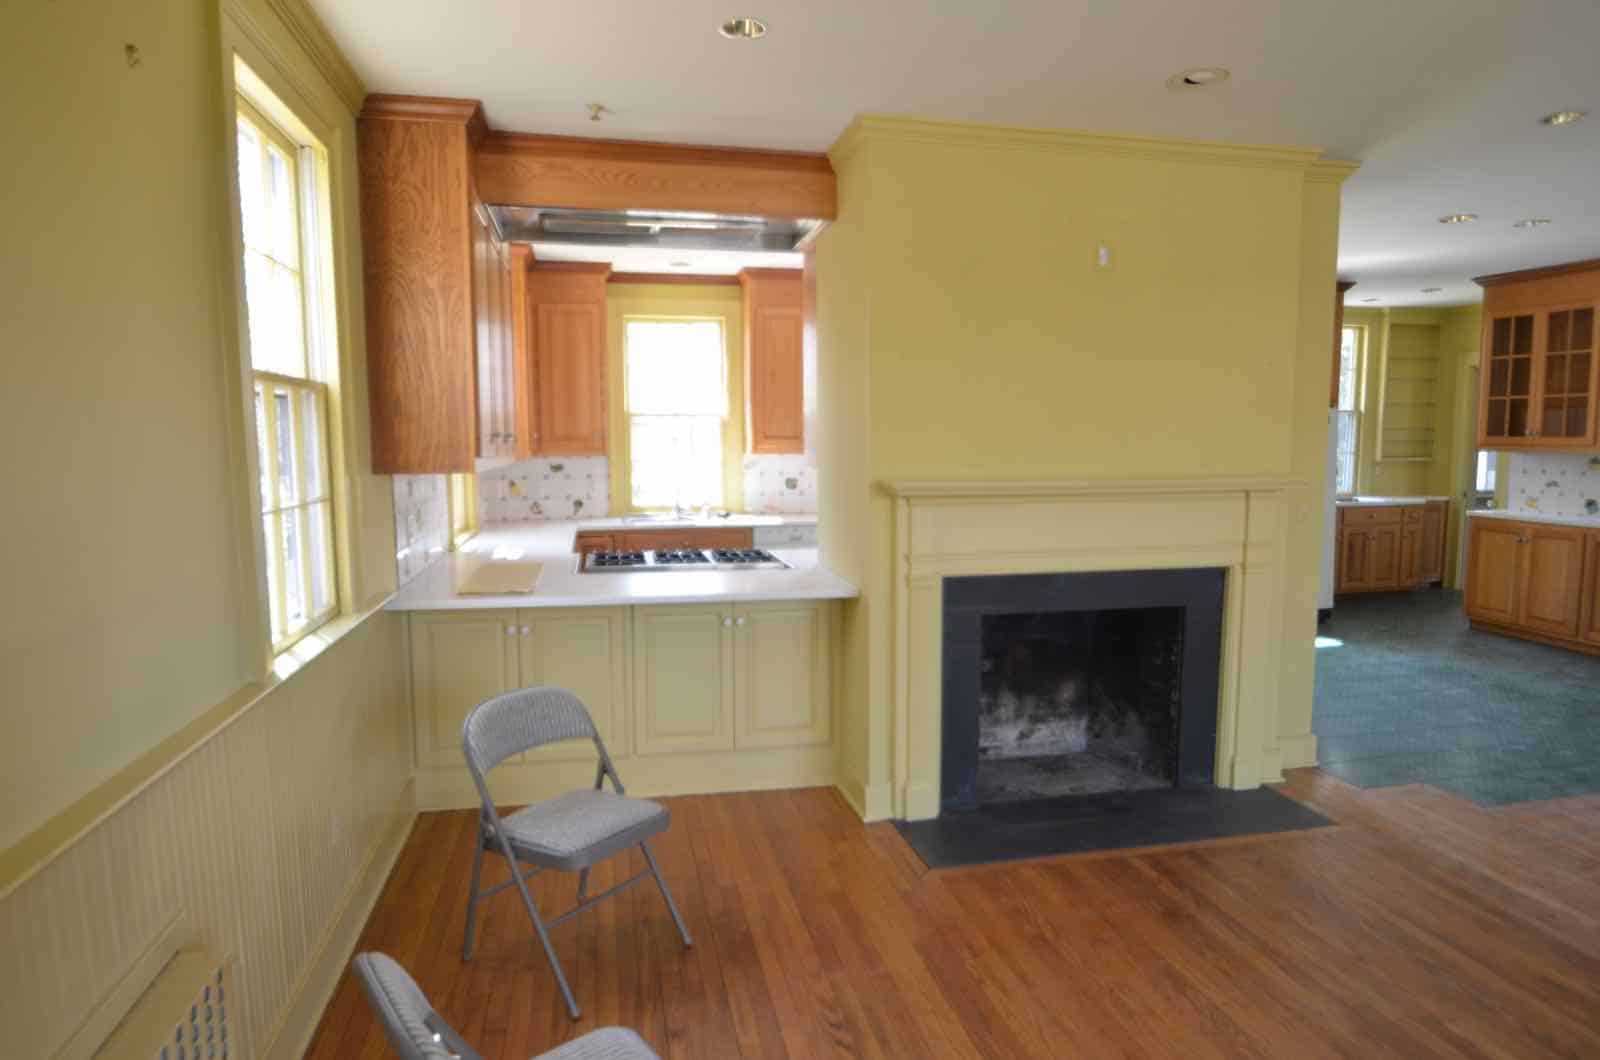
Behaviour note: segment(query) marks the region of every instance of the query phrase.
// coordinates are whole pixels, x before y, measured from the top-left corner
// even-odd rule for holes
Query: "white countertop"
[[[578,530],[606,529],[610,519],[575,522],[548,522],[490,528],[476,535],[460,552],[446,553],[397,592],[386,608],[395,611],[496,609],[774,601],[854,598],[860,594],[857,588],[817,562],[816,549],[771,549],[772,553],[791,565],[789,570],[701,571],[659,571],[620,573],[579,573],[579,557],[572,552],[573,539]],[[455,585],[466,572],[493,558],[530,560],[544,564],[538,584],[533,593],[501,595],[457,595]],[[793,522],[814,521],[814,517],[754,516],[771,522],[754,523],[717,520],[712,525],[786,525]]]
[[[1521,511],[1498,509],[1476,510],[1468,512],[1469,517],[1508,520],[1522,522],[1541,523],[1600,529],[1600,516],[1555,515],[1533,511]]]
[[[696,528],[748,528],[795,525],[814,525],[817,521],[816,515],[766,515],[733,513],[726,516],[662,518],[633,516],[613,517],[541,525],[571,526],[576,530],[596,531],[619,530],[645,531]]]
[[[1351,497],[1337,498],[1335,503],[1339,507],[1381,507],[1421,505],[1432,502],[1445,502],[1451,499],[1446,496],[1393,496],[1359,495]]]

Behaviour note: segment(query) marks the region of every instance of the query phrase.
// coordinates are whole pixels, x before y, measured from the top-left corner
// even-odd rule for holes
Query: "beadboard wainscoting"
[[[229,715],[99,814],[70,809],[57,821],[83,821],[77,828],[65,824],[32,864],[8,865],[0,887],[0,1021],[6,1027],[3,1054],[18,1057],[89,1056],[175,950],[201,946],[229,963],[231,1056],[256,1058],[301,1056],[415,815],[403,619],[379,610],[284,680]]]

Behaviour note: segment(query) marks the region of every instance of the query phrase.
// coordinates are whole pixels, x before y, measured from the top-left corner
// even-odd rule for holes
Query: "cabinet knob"
[[[531,632],[530,626],[522,626],[520,629],[520,634],[525,637],[529,636]]]
[[[743,627],[746,623],[746,618],[742,616],[736,619],[736,625]]]
[[[513,636],[517,635],[517,627],[513,626],[507,626],[505,630],[506,636]]]
[[[725,617],[722,623],[724,627],[731,627],[733,624],[733,619],[729,617]]]

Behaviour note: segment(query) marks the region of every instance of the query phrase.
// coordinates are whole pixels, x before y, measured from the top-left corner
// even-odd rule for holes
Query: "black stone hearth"
[[[951,578],[944,587],[942,810],[947,813],[1066,797],[1208,787],[1214,783],[1217,701],[1225,572],[1220,568]]]

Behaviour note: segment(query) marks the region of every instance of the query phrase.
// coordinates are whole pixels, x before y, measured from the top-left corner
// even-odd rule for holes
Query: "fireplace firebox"
[[[1179,787],[1204,787],[1214,784],[1219,676],[1225,571],[1217,568],[946,578],[944,586],[942,809],[949,813],[1002,804]]]

